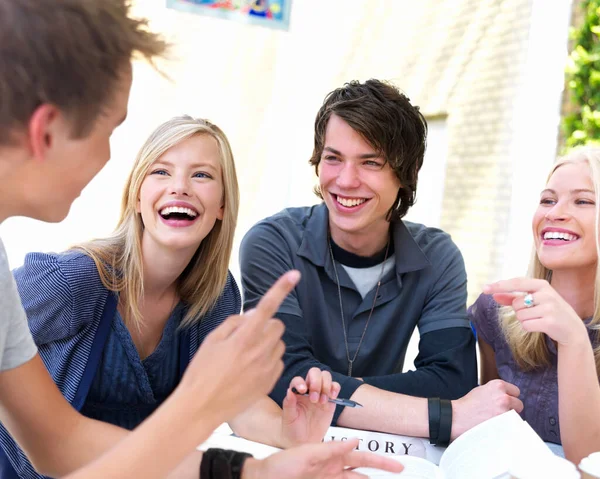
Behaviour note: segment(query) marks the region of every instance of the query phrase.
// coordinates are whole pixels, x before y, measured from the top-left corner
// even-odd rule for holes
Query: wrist
[[[245,460],[243,467],[241,475],[241,479],[258,479],[267,477],[263,473],[264,460],[260,460],[253,458],[249,458]]]
[[[584,328],[582,334],[578,334],[564,343],[558,342],[556,343],[557,351],[560,355],[564,355],[566,353],[572,354],[576,354],[582,357],[589,354],[593,354],[593,349],[586,328]]]
[[[173,401],[177,406],[179,410],[186,410],[185,418],[188,425],[193,425],[198,428],[201,425],[203,429],[208,429],[211,433],[219,426],[227,420],[227,418],[222,418],[219,410],[213,410],[210,399],[198,394],[196,390],[188,386],[182,382],[175,390],[168,399]]]
[[[557,341],[557,350],[587,351],[588,349],[591,350],[592,348],[588,333],[587,328],[583,322],[581,321],[579,326],[572,332],[571,337],[566,340],[568,341],[561,342]]]
[[[452,410],[452,414],[451,437],[451,441],[455,440],[462,432],[460,424],[461,419],[460,400],[451,400]]]
[[[287,437],[286,430],[286,426],[283,417],[283,411],[278,420],[279,422],[279,427],[275,429],[278,431],[271,444],[275,447],[282,449],[285,449],[294,446],[293,442]]]
[[[428,405],[429,431],[429,437],[430,443],[439,446],[447,447],[449,445],[452,435],[452,422],[453,411],[452,402],[446,399],[434,398],[428,398]]]

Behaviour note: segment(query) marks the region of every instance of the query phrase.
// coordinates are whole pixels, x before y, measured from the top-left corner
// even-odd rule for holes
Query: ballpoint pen
[[[335,398],[337,399],[330,398],[329,397],[328,402],[343,406],[350,407],[354,407],[361,408],[364,407],[360,404],[356,402],[349,399]],[[292,388],[292,392],[298,395],[303,396],[309,396],[309,393],[301,393],[294,388]]]

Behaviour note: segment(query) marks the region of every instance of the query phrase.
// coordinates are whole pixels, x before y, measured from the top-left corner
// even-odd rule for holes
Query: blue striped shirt
[[[95,264],[91,258],[79,251],[70,251],[60,254],[33,253],[26,256],[24,265],[13,272],[22,302],[27,314],[30,329],[39,350],[40,355],[52,377],[66,399],[78,409],[84,404],[73,404],[96,337],[109,292],[102,283]],[[191,360],[205,336],[230,315],[239,313],[241,306],[240,292],[230,272],[225,288],[214,308],[186,332],[189,338],[187,361]],[[43,478],[36,473],[24,454],[4,428],[0,424],[0,445],[21,478]]]

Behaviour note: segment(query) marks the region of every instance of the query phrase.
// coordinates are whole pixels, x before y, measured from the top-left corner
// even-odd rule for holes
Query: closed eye
[[[327,155],[323,157],[323,159],[330,162],[339,161],[339,158],[335,156],[331,155]]]

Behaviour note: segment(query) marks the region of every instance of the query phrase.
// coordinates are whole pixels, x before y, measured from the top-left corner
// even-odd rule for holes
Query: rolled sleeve
[[[466,312],[467,290],[467,278],[462,255],[454,243],[449,238],[439,256],[440,261],[433,265],[439,272],[429,291],[418,325],[419,331],[421,335],[443,329],[460,327],[471,328]]]

